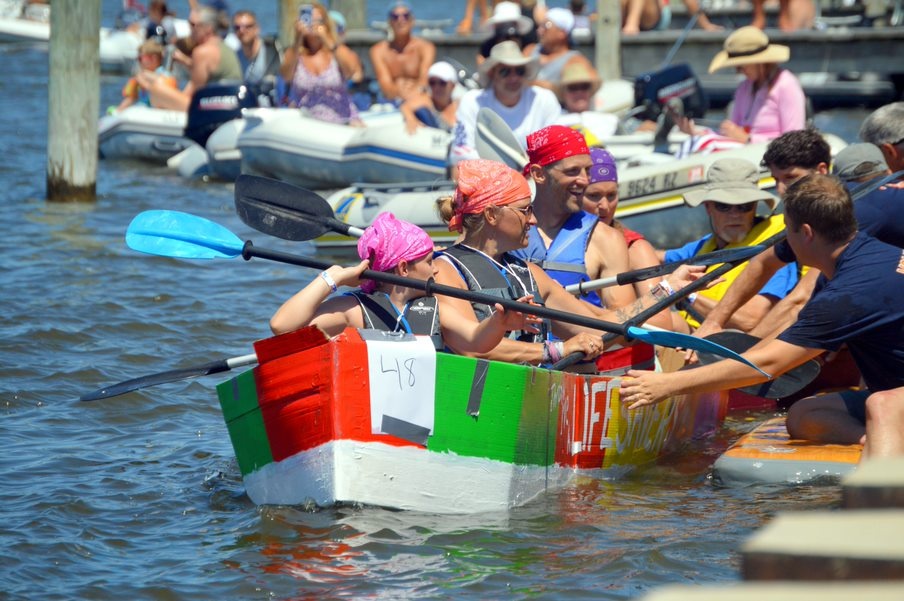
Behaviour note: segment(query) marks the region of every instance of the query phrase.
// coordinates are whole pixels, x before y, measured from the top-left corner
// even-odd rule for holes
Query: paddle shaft
[[[135,378],[93,391],[80,397],[79,401],[93,401],[117,396],[148,387],[181,380],[228,371],[235,368],[255,363],[257,362],[257,357],[254,353],[242,356],[218,360],[199,366],[167,371]]]
[[[622,336],[629,337],[625,325],[552,309],[543,306],[530,304],[483,293],[471,291],[435,283],[432,279],[424,281],[400,276],[394,274],[367,269],[360,275],[361,279],[368,279],[407,287],[424,291],[428,296],[437,294],[479,303],[483,303],[491,306],[498,304],[507,309],[529,314],[553,320],[612,333],[617,337]],[[257,248],[248,240],[242,251],[242,256],[246,261],[256,257],[285,263],[325,270],[333,265],[329,262],[273,250]]]
[[[635,315],[622,325],[626,328],[630,325],[642,323],[667,307],[685,298],[694,292],[706,286],[712,281],[726,273],[751,257],[724,263],[686,286]],[[581,352],[576,352],[568,355],[553,365],[553,369],[562,369],[582,360],[585,355]],[[775,244],[785,238],[785,232],[782,231],[766,239],[759,246],[763,247],[761,251]],[[618,335],[607,334],[603,336],[604,344],[612,342]]]

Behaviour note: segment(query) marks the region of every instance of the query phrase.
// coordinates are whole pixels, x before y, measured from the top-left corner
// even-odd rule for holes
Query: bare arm
[[[594,228],[589,243],[585,262],[588,275],[592,280],[617,275],[630,269],[629,251],[623,234],[614,228],[599,221]],[[631,284],[620,286],[611,286],[598,291],[601,299],[606,308],[614,309],[630,305],[637,297]]]
[[[673,395],[723,390],[755,384],[767,380],[763,375],[743,363],[729,359],[706,366],[669,373],[659,373],[631,370],[621,382],[621,398],[632,409],[657,403]],[[821,354],[824,350],[801,347],[775,339],[757,345],[742,355],[767,373],[777,376]]]
[[[317,276],[310,283],[284,303],[271,318],[270,326],[275,335],[296,330],[312,323],[319,325],[328,335],[333,336],[342,331],[351,321],[350,311],[354,309],[361,313],[354,298],[337,298],[326,300],[332,291],[325,278]],[[358,286],[360,274],[368,267],[369,261],[365,260],[352,267],[333,266],[325,271],[337,286],[349,285]]]
[[[661,261],[657,258],[657,252],[647,240],[642,239],[634,242],[628,249],[630,270],[634,270],[661,265]],[[636,298],[644,297],[664,278],[656,277],[636,282],[634,286]],[[671,310],[664,310],[648,320],[647,324],[665,329],[672,329]]]
[[[343,75],[346,79],[355,82],[360,82],[363,78],[363,67],[359,58],[355,52],[345,44],[339,44],[334,51],[336,57]]]
[[[719,331],[727,324],[734,313],[755,295],[785,263],[776,256],[774,247],[770,247],[752,259],[728,289],[719,303],[710,311],[705,320],[694,334],[702,337]]]
[[[770,311],[776,302],[773,297],[757,294],[731,315],[725,326],[748,332],[761,322]],[[705,317],[710,314],[719,301],[705,296],[699,296],[692,306],[694,311]]]
[[[376,79],[384,96],[388,99],[393,99],[399,97],[400,93],[397,85],[393,78],[389,68],[385,61],[384,57],[388,51],[388,44],[384,41],[373,45],[369,52],[371,63],[373,67]]]
[[[777,303],[757,327],[750,330],[751,334],[763,339],[770,339],[775,337],[795,322],[798,314],[811,297],[820,271],[814,268],[810,268],[788,295]]]

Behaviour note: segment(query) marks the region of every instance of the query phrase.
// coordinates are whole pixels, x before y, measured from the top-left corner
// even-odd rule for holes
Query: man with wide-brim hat
[[[452,145],[450,151],[450,162],[453,166],[461,160],[480,158],[476,150],[476,131],[477,115],[480,108],[486,107],[498,114],[525,148],[527,135],[555,121],[561,115],[561,108],[555,94],[550,90],[533,86],[532,81],[537,72],[538,63],[535,58],[524,56],[515,41],[503,41],[492,48],[489,58],[479,67],[479,80],[485,89],[468,91],[460,100]]]
[[[684,194],[685,201],[690,208],[703,205],[709,217],[712,233],[682,247],[657,253],[663,262],[686,260],[698,255],[718,250],[756,245],[784,229],[784,215],[772,215],[780,200],[772,193],[759,187],[759,169],[752,162],[742,159],[727,158],[714,161],[707,172],[707,181],[701,188]],[[777,272],[759,292],[736,312],[727,326],[748,331],[756,325],[774,304],[786,296],[798,281],[797,264],[791,262]],[[680,313],[690,328],[696,328],[723,296],[731,284],[746,267],[746,263],[723,275],[724,281],[704,291],[700,291],[693,301],[689,301]],[[760,202],[764,203],[769,216],[757,217],[757,208]]]
[[[535,25],[533,20],[525,15],[520,4],[516,2],[505,1],[494,4],[492,16],[480,27],[484,32],[492,34],[481,43],[476,60],[478,66],[489,57],[491,49],[500,42],[510,40],[516,42],[522,49],[527,43],[536,41]]]
[[[593,109],[593,98],[602,85],[602,81],[595,69],[588,65],[580,62],[568,65],[563,70],[561,79],[556,88],[557,95],[566,112],[583,112]]]
[[[787,46],[770,43],[768,36],[757,27],[747,26],[737,30],[727,37],[721,50],[713,59],[709,67],[709,73],[732,67],[745,78],[738,86],[734,94],[731,113],[720,125],[718,132],[696,127],[691,120],[684,118],[678,120],[677,124],[682,131],[698,137],[713,137],[715,142],[754,143],[770,141],[788,132],[806,128],[806,99],[802,88],[796,77],[788,70],[779,66],[790,59],[790,50]]]

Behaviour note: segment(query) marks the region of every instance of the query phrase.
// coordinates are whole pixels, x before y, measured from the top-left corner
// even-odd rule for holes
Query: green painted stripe
[[[219,400],[241,473],[245,476],[266,465],[273,462],[273,459],[261,411],[258,404],[254,374],[254,370],[249,370],[228,381],[217,386]]]
[[[463,456],[478,457],[525,465],[551,465],[554,455],[555,436],[557,427],[557,398],[551,401],[550,386],[559,375],[516,365],[493,362],[489,363],[478,415],[468,415],[469,402],[477,363],[474,359],[438,353],[434,433],[427,445],[429,452],[452,452]],[[535,420],[543,420],[544,426],[537,429]],[[528,414],[532,422],[526,423]]]

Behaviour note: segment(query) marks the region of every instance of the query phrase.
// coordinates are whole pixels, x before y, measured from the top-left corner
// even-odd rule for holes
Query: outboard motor
[[[635,78],[635,105],[644,109],[635,116],[639,119],[657,120],[665,107],[674,99],[680,100],[683,107],[684,115],[690,118],[702,118],[708,108],[708,99],[698,79],[688,65],[682,64],[667,67],[658,71],[641,74]]]
[[[241,82],[221,82],[208,85],[194,93],[189,107],[187,123],[183,134],[203,147],[212,133],[222,124],[242,116],[242,109],[260,106],[257,92],[250,86]]]

